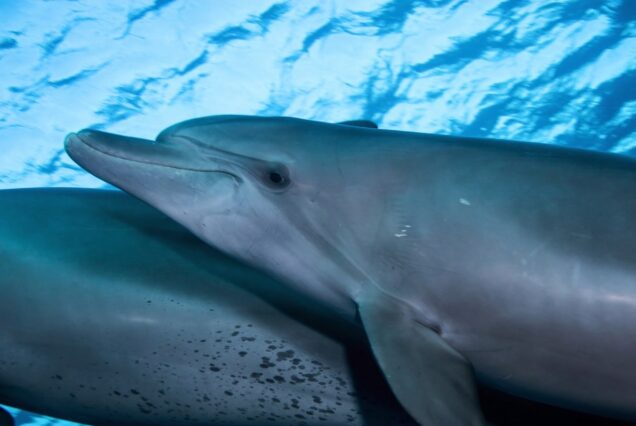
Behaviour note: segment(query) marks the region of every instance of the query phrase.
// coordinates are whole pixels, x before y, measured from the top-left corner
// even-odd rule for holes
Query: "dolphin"
[[[316,424],[310,414],[294,411],[312,401],[321,423],[363,425],[414,424],[397,404],[375,364],[359,330],[324,317],[324,312],[308,305],[302,313],[277,283],[205,246],[184,229],[150,207],[119,191],[50,188],[0,191],[0,293],[0,337],[0,401],[71,420],[100,425],[224,424],[228,425],[261,424],[265,412],[278,424]],[[540,424],[609,426],[606,421],[534,404],[482,388],[480,396],[490,422],[497,425],[533,426]],[[212,352],[201,357],[218,359],[195,370],[202,349],[191,349],[197,344]],[[0,426],[13,426],[12,416],[0,407]],[[191,333],[213,334],[211,341],[186,340]],[[272,368],[296,371],[289,384]],[[246,399],[231,412],[220,407],[232,405],[241,392]],[[209,378],[215,386],[202,397],[198,396]],[[230,363],[218,358],[219,352],[235,354]],[[277,350],[270,347],[282,342],[295,353]],[[232,335],[248,329],[252,336]],[[244,388],[246,379],[250,390],[246,396]],[[206,305],[195,301],[202,296]],[[186,369],[187,378],[179,373]]]
[[[636,418],[636,159],[544,144],[488,140],[385,130],[281,117],[213,116],[184,121],[161,132],[154,142],[86,129],[65,139],[68,155],[90,172],[158,208],[213,246],[329,306],[334,316],[361,321],[375,356],[396,398],[421,425],[484,425],[474,383],[478,382],[516,395],[554,405],[624,419]]]
[[[64,419],[94,425],[319,425],[359,425],[416,424],[393,398],[358,329],[329,317],[316,303],[302,303],[277,282],[233,260],[206,245],[163,214],[120,191],[64,189],[0,190],[0,403]],[[8,414],[0,409],[0,426],[10,425]]]

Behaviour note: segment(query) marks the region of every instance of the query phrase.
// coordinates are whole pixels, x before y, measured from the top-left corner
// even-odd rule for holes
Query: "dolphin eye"
[[[281,184],[284,180],[285,178],[279,173],[275,171],[273,171],[269,173],[269,178],[272,183],[277,184]]]
[[[277,167],[273,169],[268,170],[265,175],[266,184],[271,188],[280,189],[284,188],[288,186],[290,182],[289,176],[286,167],[282,166],[283,167]]]

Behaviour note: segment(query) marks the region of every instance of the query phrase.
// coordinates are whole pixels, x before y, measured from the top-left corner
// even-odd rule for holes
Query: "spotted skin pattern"
[[[100,425],[355,425],[414,424],[395,401],[371,357],[360,331],[352,324],[334,322],[316,306],[309,303],[296,309],[298,299],[285,287],[214,251],[162,214],[121,192],[52,189],[0,191],[0,325],[0,403],[82,423]]]

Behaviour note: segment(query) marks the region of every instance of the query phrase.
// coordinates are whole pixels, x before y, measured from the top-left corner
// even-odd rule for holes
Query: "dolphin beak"
[[[119,135],[93,130],[84,130],[68,135],[65,140],[65,148],[71,159],[93,175],[156,206],[163,206],[165,210],[191,203],[191,198],[210,191],[213,187],[222,192],[221,185],[227,190],[234,187],[242,181],[239,177],[227,169],[227,165],[203,157],[197,147],[185,141],[177,143],[166,141],[156,141]],[[166,202],[171,207],[165,207]]]
[[[125,152],[130,151],[131,143],[136,148],[146,149],[155,145],[155,142],[150,140],[130,137],[89,129],[85,129],[75,133],[69,134],[65,140],[65,144],[67,148],[79,143],[83,143],[106,154],[114,156],[121,156]]]
[[[161,144],[150,140],[119,135],[95,130],[86,129],[76,133],[70,133],[65,140],[65,148],[70,157],[83,167],[90,171],[95,161],[105,162],[107,158],[125,160],[134,162],[174,168],[192,169],[192,161],[185,158],[184,150],[167,144]]]

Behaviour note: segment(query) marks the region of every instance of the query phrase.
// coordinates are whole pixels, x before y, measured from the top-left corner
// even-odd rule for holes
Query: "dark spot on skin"
[[[231,391],[227,390],[226,389],[224,393],[229,396],[233,396],[233,393]]]
[[[277,359],[278,361],[282,361],[287,360],[293,358],[294,354],[294,351],[292,350],[288,350],[286,351],[282,351],[277,353]]]
[[[260,365],[261,368],[268,368],[273,367],[276,365],[270,361],[270,358],[266,357],[262,357],[262,362]]]
[[[145,414],[150,414],[151,412],[151,411],[147,409],[143,406],[139,404],[137,406],[140,411]]]
[[[244,351],[240,351],[238,354],[239,354],[239,356],[243,357],[248,353]]]
[[[318,375],[316,374],[308,373],[304,373],[303,376],[304,377],[310,382],[317,382],[316,376]]]
[[[305,382],[305,379],[303,379],[295,375],[292,375],[291,378],[291,382],[292,384],[296,384]]]
[[[139,391],[138,391],[134,389],[130,389],[130,392],[135,395],[139,395]]]

